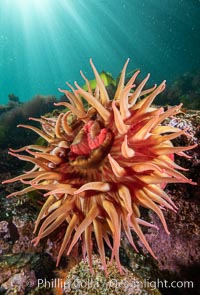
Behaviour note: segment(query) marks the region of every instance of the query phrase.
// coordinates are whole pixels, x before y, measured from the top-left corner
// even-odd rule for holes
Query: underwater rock
[[[12,295],[15,294],[21,295],[25,294],[29,294],[32,289],[37,287],[38,281],[36,280],[45,278],[50,279],[54,276],[53,270],[55,269],[55,253],[53,253],[56,243],[53,246],[51,250],[48,249],[49,245],[49,240],[43,243],[37,248],[32,244],[33,234],[33,230],[34,224],[30,212],[32,212],[32,216],[34,216],[31,205],[28,207],[30,203],[26,203],[26,208],[23,208],[23,205],[18,204],[13,205],[13,211],[11,211],[14,216],[9,215],[8,221],[5,220],[0,221],[0,286],[1,284],[0,294]],[[2,212],[0,215],[0,220],[1,220]],[[46,252],[52,253],[52,255],[50,255]]]
[[[4,220],[0,221],[0,254],[4,255],[14,253],[12,254],[26,253],[30,253],[35,252],[35,248],[31,242],[31,241],[33,237],[33,222],[30,220],[24,220],[19,218],[21,217],[12,216],[12,220],[8,221]],[[39,250],[38,248],[37,250],[41,251],[41,246]]]
[[[10,147],[14,147],[16,148],[23,144],[27,144],[27,140],[31,140],[29,141],[32,142],[38,138],[32,132],[25,130],[21,128],[16,128],[19,123],[28,123],[30,117],[38,117],[54,110],[54,102],[56,102],[56,97],[49,95],[50,96],[36,95],[31,100],[26,102],[22,104],[14,103],[12,101],[12,107],[9,107],[9,103],[7,106],[0,106],[0,150],[2,150]],[[34,121],[33,124],[34,126]]]
[[[18,97],[12,93],[11,92],[8,96],[9,98],[9,102],[20,103],[19,97]]]
[[[0,105],[0,117],[1,115],[1,114],[5,113],[18,106],[21,104],[18,97],[16,96],[12,93],[8,95],[9,99],[9,101],[7,105]]]
[[[15,294],[20,295],[27,294],[31,294],[31,290],[36,289],[38,285],[39,280],[44,280],[42,279],[50,280],[54,277],[53,270],[55,266],[52,258],[45,254],[41,253],[42,254],[30,253],[19,253],[21,254],[9,255],[2,255],[0,258],[0,286],[1,284],[0,294],[12,295]],[[40,294],[48,294],[44,292]],[[42,292],[44,290],[41,288]]]
[[[6,295],[20,294],[25,294],[25,290],[32,287],[37,284],[36,283],[36,278],[33,270],[30,269],[29,265],[32,258],[33,254],[27,254],[25,255],[20,254],[16,255],[4,255],[0,256],[0,284],[2,289],[2,293],[0,294],[4,294],[3,291],[4,289]]]
[[[177,78],[171,86],[167,86],[169,87],[158,97],[157,102],[158,104],[162,104],[164,105],[168,104],[173,105],[181,103],[183,103],[185,108],[195,110],[200,109],[200,98],[199,100],[200,94],[200,71],[192,71],[194,72],[189,72]]]
[[[108,262],[108,276],[106,277],[104,271],[102,267],[100,258],[96,255],[93,255],[92,260],[93,270],[94,274],[91,274],[87,259],[86,261],[82,260],[79,264],[72,268],[67,277],[64,284],[64,294],[89,294],[93,295],[97,294],[106,295],[115,294],[119,295],[130,294],[142,294],[157,295],[161,294],[149,281],[124,268],[123,270],[124,274],[120,275],[116,263],[110,264]]]
[[[10,108],[6,105],[0,105],[0,117],[2,113],[3,115],[3,113],[8,111],[9,109]]]

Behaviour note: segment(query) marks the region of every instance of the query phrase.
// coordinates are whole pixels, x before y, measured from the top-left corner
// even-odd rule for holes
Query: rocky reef
[[[47,96],[37,95],[27,102],[21,103],[17,97],[14,101],[13,94],[12,95],[12,100],[9,101],[8,105],[1,105],[0,108],[1,112],[0,113],[0,150],[5,149],[10,147],[14,147],[16,148],[29,141],[29,137],[31,137],[31,140],[37,139],[37,136],[34,137],[34,133],[30,135],[30,132],[21,128],[16,128],[17,125],[22,122],[26,124],[29,122],[29,117],[39,117],[43,115],[53,111],[54,107],[54,102],[56,102],[56,98],[53,96]]]
[[[146,280],[156,282],[157,278],[161,281],[167,280],[168,284],[174,281],[191,281],[193,284],[193,294],[198,294],[197,277],[199,270],[200,255],[199,248],[199,231],[200,227],[199,220],[199,199],[200,193],[199,189],[200,177],[200,146],[186,153],[191,157],[189,158],[177,157],[176,162],[180,165],[190,169],[184,172],[188,178],[191,178],[199,184],[195,186],[184,184],[174,184],[168,185],[166,189],[178,208],[178,212],[174,213],[169,211],[164,212],[165,218],[169,226],[170,236],[166,234],[155,214],[151,212],[146,212],[146,215],[158,226],[159,230],[149,229],[146,233],[146,237],[157,256],[157,260],[152,259],[139,242],[140,248],[140,254],[136,253],[122,236],[122,246],[120,250],[120,255],[121,263],[128,269],[125,277],[121,278],[117,275],[114,279],[120,281],[129,277],[134,279],[135,275],[140,280]],[[78,254],[76,262],[71,263],[74,257],[67,258],[62,260],[58,269],[55,265],[56,255],[60,244],[59,236],[54,235],[44,239],[37,248],[32,245],[34,221],[43,200],[42,196],[38,191],[37,196],[31,194],[9,199],[4,198],[7,194],[20,189],[19,184],[16,183],[7,185],[6,191],[4,186],[0,184],[0,252],[1,256],[0,263],[0,279],[1,289],[0,294],[54,294],[60,294],[55,289],[43,286],[37,287],[38,279],[47,278],[54,280],[58,278],[63,281],[63,277],[71,278],[75,276],[91,276],[84,262],[78,264],[81,258]],[[200,111],[188,111],[170,119],[164,123],[188,129],[188,136],[182,136],[174,142],[174,145],[186,145],[195,143],[199,143],[200,135]],[[3,157],[3,161],[7,163],[7,169],[2,170],[1,179],[10,178],[13,174],[18,174],[18,171],[14,171],[12,165],[12,161]],[[171,289],[170,294],[176,294],[184,295],[188,294],[189,289],[181,287]],[[163,285],[159,286],[161,294],[168,294],[168,288]],[[160,294],[158,291],[152,290],[141,294]],[[98,256],[94,260],[98,268]],[[15,169],[20,170],[23,168],[15,166]],[[106,256],[110,255],[108,248]],[[83,293],[86,294],[100,294],[98,293]],[[72,290],[70,294],[77,294]],[[76,264],[75,269],[70,268]],[[51,269],[49,269],[49,263],[51,263]],[[103,280],[107,280],[104,275]],[[136,293],[126,293],[129,294],[138,294]]]
[[[160,95],[156,102],[159,104],[163,105],[170,104],[168,105],[173,105],[181,103],[183,103],[184,107],[188,109],[199,110],[200,108],[200,72],[196,70],[196,71],[186,73],[176,79],[171,86],[168,86],[166,90]]]

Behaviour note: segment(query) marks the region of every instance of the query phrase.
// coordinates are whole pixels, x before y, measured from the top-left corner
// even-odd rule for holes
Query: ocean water
[[[45,95],[52,94],[59,97],[58,87],[65,88],[65,81],[72,83],[76,80],[83,85],[79,72],[81,68],[89,79],[94,79],[89,64],[89,58],[92,57],[94,63],[99,71],[110,71],[115,78],[119,73],[124,63],[129,56],[130,60],[128,71],[139,67],[142,72],[141,76],[151,72],[151,82],[160,83],[163,79],[167,80],[168,85],[183,73],[200,69],[200,60],[199,56],[200,48],[200,23],[199,19],[200,11],[200,0],[80,0],[0,0],[0,104],[6,104],[8,100],[8,93],[14,93],[23,102],[30,100],[36,93]]]

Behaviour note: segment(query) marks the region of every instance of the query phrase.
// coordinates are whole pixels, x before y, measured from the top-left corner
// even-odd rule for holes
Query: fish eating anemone
[[[111,250],[111,262],[115,260],[119,270],[122,274],[119,256],[121,233],[123,231],[131,245],[138,251],[133,239],[132,231],[134,231],[151,255],[156,258],[142,230],[143,226],[152,227],[156,226],[144,220],[141,216],[141,207],[147,208],[155,212],[159,217],[167,233],[169,233],[163,212],[164,208],[177,212],[177,207],[164,190],[167,183],[195,183],[182,174],[179,170],[187,170],[174,163],[174,154],[187,157],[189,156],[184,152],[197,146],[174,147],[171,140],[184,134],[187,136],[187,130],[161,125],[164,120],[180,112],[181,105],[172,107],[166,111],[161,107],[157,108],[151,106],[155,98],[165,89],[166,81],[149,89],[143,90],[149,78],[149,74],[136,88],[134,82],[140,71],[136,71],[127,83],[125,83],[126,70],[129,60],[124,65],[114,97],[110,97],[108,92],[91,58],[90,62],[96,81],[96,88],[92,90],[89,82],[82,72],[80,72],[87,86],[87,91],[81,88],[76,81],[73,86],[67,83],[70,90],[58,89],[68,97],[69,102],[61,102],[54,104],[66,108],[59,115],[48,117],[43,116],[39,119],[29,118],[40,123],[41,128],[28,125],[18,125],[18,127],[29,128],[47,141],[46,147],[32,144],[17,150],[11,149],[9,153],[21,160],[33,163],[33,168],[23,174],[3,182],[8,183],[20,181],[29,185],[22,190],[12,193],[7,197],[23,195],[34,190],[43,190],[45,201],[37,218],[34,231],[37,235],[33,241],[36,246],[42,239],[58,229],[62,225],[65,229],[57,260],[57,266],[64,253],[69,255],[76,244],[81,243],[83,256],[88,257],[91,273],[92,271],[92,254],[95,242],[106,274],[107,270],[104,245],[106,244]]]

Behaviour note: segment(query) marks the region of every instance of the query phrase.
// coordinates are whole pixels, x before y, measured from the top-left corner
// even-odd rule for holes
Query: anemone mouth
[[[82,168],[80,169],[97,168],[102,165],[104,159],[108,154],[112,146],[114,136],[113,135],[112,131],[106,128],[102,127],[100,122],[91,120],[85,124],[80,130],[70,146],[70,150],[69,157],[71,166]]]

